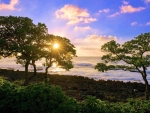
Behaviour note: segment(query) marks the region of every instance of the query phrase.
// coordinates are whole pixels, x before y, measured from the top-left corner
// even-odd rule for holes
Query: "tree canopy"
[[[34,69],[34,75],[36,75],[36,67],[35,62],[40,59],[42,58],[46,58],[46,62],[45,64],[47,67],[47,69],[52,66],[52,62],[56,61],[55,62],[60,65],[67,70],[73,67],[72,62],[71,63],[72,56],[75,56],[76,54],[75,48],[73,44],[71,44],[69,39],[58,36],[50,35],[48,34],[48,30],[45,24],[41,23],[35,24],[33,22],[30,18],[26,17],[5,16],[4,16],[0,16],[0,56],[5,57],[12,55],[16,57],[17,61],[17,63],[19,63],[25,66],[25,70],[26,74],[25,79],[25,84],[28,84],[29,79],[28,74],[28,67],[29,65],[33,65]],[[53,47],[53,44],[57,42],[58,43],[60,47],[56,49],[56,48]]]
[[[106,54],[102,56],[101,60],[105,62],[103,63],[96,63],[98,64],[94,67],[99,71],[103,71],[102,72],[112,69],[120,68],[119,69],[131,70],[135,69],[136,70],[141,74],[146,86],[145,98],[148,99],[149,99],[149,87],[148,82],[146,76],[147,78],[147,74],[146,71],[148,66],[149,68],[150,64],[150,54],[149,56],[150,48],[150,33],[143,33],[145,34],[141,34],[130,41],[128,41],[123,44],[122,45],[117,43],[117,42],[113,40],[104,44],[101,48],[102,51],[106,52]],[[111,62],[116,62],[118,61],[123,61],[127,64],[125,65],[106,65]]]
[[[67,70],[71,69],[72,67],[73,69],[73,65],[71,59],[74,57],[72,56],[76,56],[76,52],[75,47],[73,44],[71,44],[70,40],[64,37],[57,36],[51,35],[47,35],[46,39],[46,43],[44,48],[43,48],[45,52],[44,56],[45,60],[45,63],[44,64],[46,67],[45,73],[47,74],[48,72],[48,68],[50,68],[53,64],[54,63],[58,65]],[[58,45],[56,46],[60,46],[59,47],[55,47],[56,43]]]

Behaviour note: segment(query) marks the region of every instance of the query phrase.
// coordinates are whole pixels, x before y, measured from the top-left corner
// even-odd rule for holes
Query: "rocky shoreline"
[[[84,100],[88,95],[96,96],[96,98],[98,98],[102,100],[105,100],[113,102],[126,102],[126,100],[130,98],[139,99],[144,99],[144,97],[145,85],[142,83],[138,83],[134,82],[134,83],[129,82],[125,83],[121,81],[117,81],[107,80],[108,81],[102,80],[96,81],[92,79],[86,78],[88,77],[74,76],[56,75],[48,75],[48,84],[59,86],[60,86],[67,96],[73,97],[80,101]],[[22,85],[24,78],[25,72],[23,71],[17,71],[2,69],[0,69],[0,77],[17,84]],[[36,77],[30,81],[30,85],[31,84],[39,82],[44,82],[44,73],[37,73]],[[29,76],[33,76],[33,72],[29,72]]]

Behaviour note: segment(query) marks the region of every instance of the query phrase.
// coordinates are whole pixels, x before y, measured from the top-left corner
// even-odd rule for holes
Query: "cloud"
[[[129,3],[130,2],[124,1],[122,1],[124,5],[128,5]]]
[[[88,26],[84,27],[79,27],[77,26],[73,29],[76,31],[86,31],[91,29],[92,28]]]
[[[145,0],[145,3],[149,3],[150,1],[150,0]]]
[[[121,13],[119,12],[117,12],[113,14],[108,16],[109,17],[115,17]]]
[[[77,6],[76,6],[69,4],[67,6],[66,4],[63,8],[56,10],[58,11],[55,11],[56,18],[59,18],[64,20],[68,20],[68,23],[66,24],[71,24],[84,23],[88,23],[93,22],[97,20],[96,18],[92,18],[90,14],[88,13],[87,9],[82,9]]]
[[[92,34],[94,35],[89,35],[87,36],[83,39],[79,38],[81,39],[77,38],[79,39],[74,39],[73,42],[77,50],[77,55],[84,56],[100,56],[104,54],[104,53],[100,51],[101,46],[105,43],[112,40],[117,40],[117,37],[115,36],[110,36],[112,35],[108,36],[102,35],[98,35]]]
[[[88,35],[85,40],[87,42],[93,42],[97,43],[106,42],[113,40],[117,40],[116,36],[114,36],[108,35],[110,36],[103,35],[105,36],[99,35],[101,36],[95,35]]]
[[[100,13],[104,12],[107,13],[111,10],[108,8],[106,9],[99,10],[99,14]]]
[[[15,10],[16,8],[15,7],[19,2],[19,0],[10,0],[10,3],[9,4],[1,3],[0,6],[0,10]]]
[[[116,17],[118,15],[126,13],[130,13],[139,12],[146,9],[145,7],[134,7],[130,5],[129,4],[128,2],[124,1],[123,0],[123,4],[120,8],[120,11],[117,12],[108,16],[109,17]]]
[[[145,9],[144,7],[138,7],[136,8],[130,5],[124,5],[126,6],[121,6],[120,9],[121,9],[121,13],[130,13],[137,12],[141,11]]]
[[[131,26],[133,26],[137,25],[137,22],[133,22],[132,21]]]
[[[80,47],[81,50],[93,50],[91,51],[95,50],[99,50],[100,52],[100,48],[92,47]]]
[[[150,22],[147,22],[146,25],[149,26],[150,24]]]

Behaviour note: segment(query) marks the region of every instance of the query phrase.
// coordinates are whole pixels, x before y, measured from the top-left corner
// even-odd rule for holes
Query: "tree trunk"
[[[49,74],[48,73],[49,66],[47,67],[46,67],[45,71],[45,75]]]
[[[47,82],[47,77],[49,66],[47,66],[45,70],[45,76],[44,74],[45,81],[45,85]]]
[[[25,80],[24,85],[28,85],[29,81],[28,72],[28,68],[30,61],[27,61],[25,65]]]
[[[144,82],[145,82],[145,99],[148,100],[149,100],[149,84],[146,77],[147,77],[146,68],[145,66],[142,66],[143,70],[142,74],[141,72]]]
[[[29,79],[29,81],[35,77],[36,75],[36,68],[35,61],[32,61],[32,64],[34,69],[34,73]]]
[[[34,70],[34,76],[36,76],[36,68],[35,61],[32,61],[32,63]]]
[[[51,67],[52,63],[52,58],[48,59],[46,59],[46,62],[47,66],[45,70],[45,77],[44,75],[45,79],[45,85],[48,81],[47,77],[48,71],[48,69]]]
[[[145,89],[146,87],[145,92],[145,99],[148,100],[149,100],[149,84],[147,80],[145,75],[141,75],[143,76],[143,79],[145,83]]]

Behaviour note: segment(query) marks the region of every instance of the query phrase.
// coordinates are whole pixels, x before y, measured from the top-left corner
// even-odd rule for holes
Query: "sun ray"
[[[54,49],[58,49],[59,48],[59,44],[58,43],[54,43],[53,47]]]

